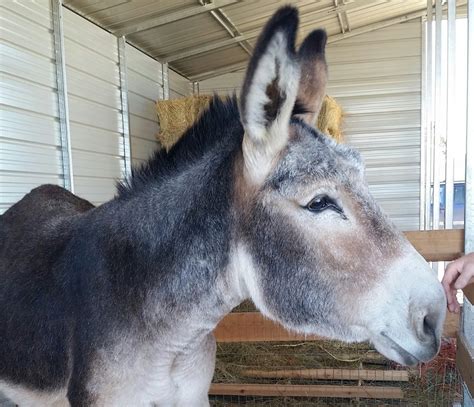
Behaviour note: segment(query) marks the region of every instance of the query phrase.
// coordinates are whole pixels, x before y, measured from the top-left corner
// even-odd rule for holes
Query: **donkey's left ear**
[[[274,164],[279,153],[287,144],[289,137],[289,127],[292,111],[295,103],[300,75],[298,62],[295,50],[295,41],[298,24],[298,13],[295,8],[287,6],[279,9],[267,23],[256,44],[254,53],[250,61],[242,89],[240,100],[240,108],[241,118],[245,131],[243,143],[243,151],[246,170],[254,182],[260,183],[265,179]]]
[[[298,56],[301,68],[301,75],[295,110],[301,110],[301,112],[296,112],[295,116],[303,120],[310,125],[314,125],[320,111],[325,94],[327,79],[327,66],[325,56],[325,48],[327,40],[327,34],[323,29],[318,29],[313,31],[306,37],[298,51]]]

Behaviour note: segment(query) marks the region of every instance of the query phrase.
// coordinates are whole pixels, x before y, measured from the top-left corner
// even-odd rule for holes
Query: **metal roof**
[[[326,28],[330,43],[378,28],[420,17],[426,12],[426,0],[295,0],[291,1],[257,0],[64,0],[64,5],[118,36],[125,35],[128,42],[160,61],[167,62],[172,69],[192,80],[196,80],[244,68],[253,48],[256,38],[262,27],[272,13],[279,7],[288,3],[296,5],[300,11],[300,38],[314,28]]]

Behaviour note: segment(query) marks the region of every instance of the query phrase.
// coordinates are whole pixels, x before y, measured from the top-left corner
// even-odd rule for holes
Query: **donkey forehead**
[[[291,136],[287,148],[283,153],[280,161],[276,167],[271,180],[274,186],[281,188],[289,188],[312,184],[323,181],[336,186],[353,186],[364,182],[364,163],[358,151],[347,145],[336,143],[334,140],[302,122],[293,120],[290,127]]]

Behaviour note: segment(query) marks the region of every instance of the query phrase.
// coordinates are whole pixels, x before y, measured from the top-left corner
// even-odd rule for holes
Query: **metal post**
[[[125,174],[127,177],[131,176],[132,168],[131,151],[130,128],[128,96],[128,83],[127,74],[126,51],[126,40],[124,36],[118,38],[119,70],[120,82],[121,109],[123,138],[124,148],[124,154]]]
[[[62,165],[64,180],[64,187],[74,194],[74,184],[70,129],[69,120],[68,98],[64,44],[63,22],[62,9],[62,0],[51,0],[53,28],[56,76],[58,101],[58,109],[60,130],[60,134],[62,161]]]
[[[465,186],[466,190],[465,203],[465,253],[474,252],[474,0],[469,0],[468,5],[468,48],[467,89],[467,115],[466,138],[466,173]],[[466,342],[466,346],[470,348],[471,354],[474,354],[474,306],[466,297],[464,299],[461,330]],[[464,383],[464,398],[463,402],[465,407],[470,407],[474,406],[474,396]]]
[[[454,137],[454,128],[455,120],[453,120],[456,108],[456,96],[455,92],[456,88],[455,84],[456,50],[456,0],[448,0],[448,31],[447,70],[447,99],[446,122],[446,165],[445,169],[446,173],[445,192],[445,215],[444,224],[446,229],[453,229],[453,207],[454,185],[454,147],[453,143]]]
[[[168,63],[163,63],[162,66],[162,71],[163,95],[163,99],[165,100],[169,99],[169,70]]]
[[[435,47],[435,114],[434,121],[435,125],[434,129],[433,160],[432,164],[433,168],[433,220],[432,229],[436,230],[439,229],[440,194],[440,167],[439,162],[441,158],[440,150],[441,132],[441,127],[440,125],[443,112],[441,108],[441,89],[442,91],[441,84],[442,47],[442,7],[441,0],[436,0],[435,18],[436,24]]]
[[[432,0],[427,0],[426,40],[426,59],[424,60],[425,66],[425,74],[426,80],[424,81],[425,89],[424,105],[425,119],[425,155],[424,178],[425,176],[424,202],[425,207],[424,212],[424,228],[427,230],[431,229],[431,194],[432,172],[433,134],[433,123],[432,119],[433,113],[433,28]]]

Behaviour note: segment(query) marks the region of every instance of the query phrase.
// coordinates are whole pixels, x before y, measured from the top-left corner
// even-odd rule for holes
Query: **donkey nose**
[[[424,336],[428,338],[432,338],[434,336],[435,340],[437,339],[437,335],[436,335],[438,324],[439,319],[440,321],[439,313],[435,312],[431,312],[424,316],[422,324],[422,331]]]
[[[419,356],[420,360],[425,361],[429,360],[437,354],[440,344],[440,336],[442,328],[441,326],[443,322],[443,313],[436,310],[431,310],[421,317],[416,318],[416,322],[413,320],[419,341],[423,344],[424,350]]]

